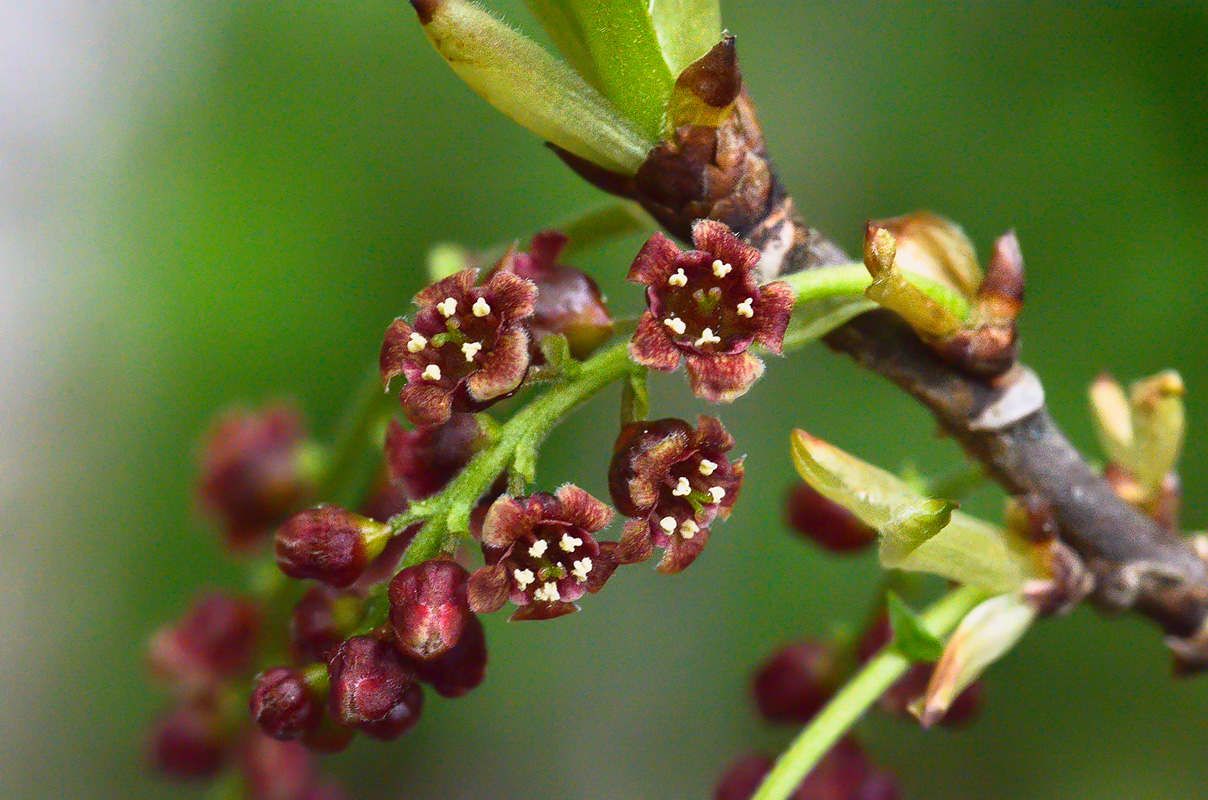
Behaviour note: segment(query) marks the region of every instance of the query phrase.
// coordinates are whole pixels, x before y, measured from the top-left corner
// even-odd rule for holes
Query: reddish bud
[[[196,599],[178,625],[163,628],[153,635],[148,645],[147,661],[151,673],[186,695],[208,690],[218,681],[239,672],[248,666],[252,658],[259,630],[259,613],[256,607],[245,599],[218,593],[211,593]]]
[[[448,652],[456,645],[468,621],[473,615],[468,605],[467,592],[468,572],[459,564],[449,559],[437,559],[404,569],[392,579],[389,588],[389,615],[397,647],[404,654],[419,659],[430,659]]]
[[[425,425],[409,431],[396,421],[392,420],[387,431],[384,449],[388,468],[392,478],[399,483],[411,500],[423,499],[440,491],[458,474],[483,444],[483,434],[473,414],[454,414],[446,421],[437,425]]]
[[[800,482],[790,490],[786,500],[787,519],[789,526],[799,533],[832,552],[839,553],[860,552],[877,541],[877,531],[864,523],[849,510],[823,496],[807,484]]]
[[[858,743],[851,736],[841,740],[823,757],[790,795],[790,800],[897,800],[900,796],[895,779],[889,773],[876,769]],[[755,752],[733,763],[718,783],[714,793],[715,800],[750,800],[772,767],[772,759]]]
[[[292,611],[289,623],[290,652],[294,660],[302,663],[326,662],[331,653],[349,634],[362,616],[364,602],[355,595],[338,591],[325,585],[317,585],[307,589]]]
[[[329,707],[334,718],[340,723],[360,730],[376,738],[387,740],[396,738],[414,726],[421,713],[423,696],[414,674],[401,655],[387,642],[366,636],[357,636],[347,640],[335,651],[328,665],[330,684]]]
[[[248,737],[242,749],[242,764],[247,800],[303,800],[318,788],[316,770],[313,757],[302,745],[292,742],[283,742],[254,731]]]
[[[315,470],[314,445],[305,439],[304,425],[297,410],[286,404],[253,411],[232,410],[220,418],[204,440],[200,464],[200,501],[205,508],[221,521],[233,546],[247,545],[275,526],[290,513],[306,503],[314,488]]]
[[[346,587],[357,579],[368,564],[384,547],[391,531],[389,526],[352,513],[338,506],[322,506],[293,515],[277,532],[275,548],[277,564],[286,575],[300,579],[314,579],[339,587]]]
[[[316,724],[320,711],[315,696],[304,675],[299,671],[286,667],[274,667],[255,677],[249,703],[253,719],[266,734],[276,739],[285,740],[295,739]]]
[[[837,681],[835,657],[830,648],[818,642],[804,641],[784,648],[765,661],[753,678],[753,693],[760,713],[770,721],[804,723],[809,722],[833,696]]]
[[[713,796],[715,800],[750,800],[774,764],[772,759],[761,753],[751,753],[732,763],[717,783]]]
[[[441,655],[425,661],[415,661],[413,665],[421,679],[430,684],[439,695],[451,698],[461,697],[481,684],[484,679],[487,662],[487,650],[485,634],[481,621],[475,616],[470,616],[455,647]]]
[[[156,723],[151,734],[148,750],[149,759],[155,768],[179,779],[192,779],[213,775],[228,756],[229,744],[222,733],[213,709],[207,705],[188,703],[176,707]]]
[[[584,360],[612,335],[613,323],[595,281],[583,271],[555,262],[568,238],[558,231],[545,231],[534,236],[527,252],[510,252],[500,263],[500,267],[532,282],[538,291],[529,325],[535,345],[550,334],[561,334],[566,336],[572,358]]]

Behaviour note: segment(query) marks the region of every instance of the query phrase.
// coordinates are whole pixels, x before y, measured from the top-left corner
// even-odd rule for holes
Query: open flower
[[[525,498],[501,497],[488,509],[480,538],[488,564],[471,575],[469,587],[470,607],[477,613],[496,611],[509,599],[520,608],[512,616],[512,620],[553,618],[579,610],[574,603],[586,593],[599,591],[615,569],[616,564],[611,543],[599,544],[592,535],[607,526],[612,517],[612,510],[580,488],[566,484],[553,495],[542,492]]]
[[[655,546],[666,549],[658,570],[668,575],[683,570],[699,556],[709,538],[709,527],[716,517],[728,517],[737,499],[744,472],[741,460],[732,463],[726,455],[735,442],[717,419],[701,415],[695,430],[684,420],[670,419],[636,423],[624,427],[618,438],[609,473],[610,494],[620,513],[632,518],[625,525],[618,549],[619,563],[635,563],[649,559]]]
[[[483,286],[476,286],[477,270],[465,269],[422,290],[413,300],[419,308],[413,324],[399,317],[388,328],[380,355],[380,370],[385,383],[401,374],[409,381],[399,396],[406,417],[415,425],[435,425],[448,421],[453,411],[478,411],[517,390],[529,367],[529,335],[524,321],[533,314],[536,289],[532,283],[509,272],[496,272]]]
[[[695,395],[712,402],[728,402],[742,395],[764,371],[763,362],[747,350],[754,341],[779,354],[795,296],[784,281],[758,285],[755,268],[760,258],[759,251],[743,243],[725,224],[703,219],[692,228],[696,250],[682,251],[666,236],[656,232],[638,253],[627,279],[646,286],[648,310],[643,314],[629,348],[632,359],[656,370],[672,371],[684,360]]]

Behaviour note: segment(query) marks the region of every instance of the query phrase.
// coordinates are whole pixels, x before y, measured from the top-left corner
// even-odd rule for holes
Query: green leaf
[[[627,113],[623,114],[580,76],[532,41],[467,0],[444,0],[429,4],[421,14],[424,31],[437,50],[465,82],[492,105],[524,127],[565,150],[615,172],[633,175],[659,138],[657,131],[644,133]]]
[[[832,297],[798,304],[795,308],[784,338],[785,349],[810,343],[824,336],[859,315],[878,308],[878,304],[863,297]]]
[[[917,614],[893,592],[886,592],[886,604],[893,635],[893,646],[900,654],[913,661],[930,663],[939,660],[945,648],[943,642],[924,627]]]
[[[666,107],[676,75],[671,72],[656,33],[649,5],[645,0],[526,0],[527,4],[565,56],[577,67],[584,78],[609,100],[648,137],[658,140],[666,133]]]
[[[680,73],[710,50],[722,37],[720,0],[650,0],[649,4],[654,28],[663,52],[664,57],[672,75],[678,77]]]
[[[824,496],[848,509],[880,533],[880,561],[887,568],[926,572],[998,593],[1016,591],[1030,580],[1047,578],[1039,557],[1022,537],[956,511],[954,503],[921,496],[902,479],[858,459],[798,429],[791,438],[792,456],[802,478]]]
[[[942,718],[955,698],[981,675],[989,665],[998,660],[1017,644],[1039,615],[1036,609],[1015,593],[993,597],[981,603],[967,614],[951,637],[933,672],[924,697],[912,710],[918,715],[924,726],[929,726]]]

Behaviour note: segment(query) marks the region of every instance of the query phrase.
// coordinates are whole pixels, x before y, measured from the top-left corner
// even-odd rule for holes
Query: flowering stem
[[[640,368],[630,361],[625,343],[604,350],[582,364],[575,364],[563,379],[535,398],[499,428],[497,437],[471,461],[441,493],[419,504],[390,521],[397,532],[423,517],[426,521],[408,549],[404,563],[410,566],[434,557],[442,550],[453,550],[468,527],[471,509],[501,473],[510,468],[515,475],[527,482],[534,480],[537,450],[544,439],[566,414],[611,384]]]
[[[891,648],[887,648],[863,667],[797,737],[780,757],[751,800],[786,800],[815,765],[848,730],[857,722],[874,702],[906,671],[912,662]],[[952,632],[967,613],[987,597],[981,589],[965,586],[953,590],[920,615],[920,620],[927,629],[937,636],[946,636]]]

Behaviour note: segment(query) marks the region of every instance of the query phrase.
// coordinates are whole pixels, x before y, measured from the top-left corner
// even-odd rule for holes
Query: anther
[[[754,316],[753,305],[753,298],[748,298],[737,305],[737,311],[738,315],[747,318],[751,318]]]
[[[713,274],[719,278],[723,278],[727,276],[732,269],[731,265],[718,259],[713,261],[712,268]]]
[[[664,320],[664,324],[674,333],[681,336],[685,334],[686,330],[686,324],[680,318],[673,316]]]
[[[530,583],[534,582],[535,576],[531,569],[514,569],[513,576],[520,590],[524,591]]]
[[[573,562],[573,568],[570,574],[582,583],[587,581],[587,577],[593,566],[591,558],[587,557]]]
[[[573,552],[577,547],[581,545],[583,540],[580,538],[572,536],[568,533],[564,533],[559,543],[559,546],[562,551],[569,553]]]
[[[707,477],[712,475],[717,468],[718,464],[707,459],[702,458],[699,464],[698,468],[701,475]]]
[[[675,518],[671,516],[666,516],[660,520],[659,525],[665,532],[670,533],[674,532],[677,526],[677,522]]]
[[[721,502],[724,498],[726,494],[725,490],[719,486],[714,486],[709,489],[709,494],[712,498],[712,502],[716,504]]]
[[[441,380],[441,371],[438,365],[434,364],[429,364],[424,370],[420,376],[431,381],[437,381]]]
[[[424,349],[428,343],[427,339],[417,332],[412,332],[407,343],[407,350],[412,353],[417,353]]]
[[[474,316],[479,318],[484,317],[491,313],[491,308],[484,298],[481,297],[476,300],[471,309]]]
[[[695,345],[699,347],[706,344],[716,344],[721,342],[721,338],[714,334],[711,328],[705,328],[702,332],[700,337],[696,340]]]
[[[680,528],[680,534],[684,540],[692,539],[700,530],[698,525],[692,518],[684,521]]]
[[[441,314],[447,318],[453,316],[456,311],[457,306],[457,302],[453,297],[449,297],[442,301],[436,304],[436,308]]]
[[[532,544],[528,550],[529,555],[534,558],[538,558],[542,557],[548,548],[548,542],[543,539],[538,539]]]
[[[477,354],[483,347],[482,343],[478,342],[467,342],[462,345],[461,349],[467,362],[472,362]]]
[[[686,496],[691,493],[691,488],[689,480],[685,477],[680,477],[675,488],[672,491],[672,495],[678,497]]]

